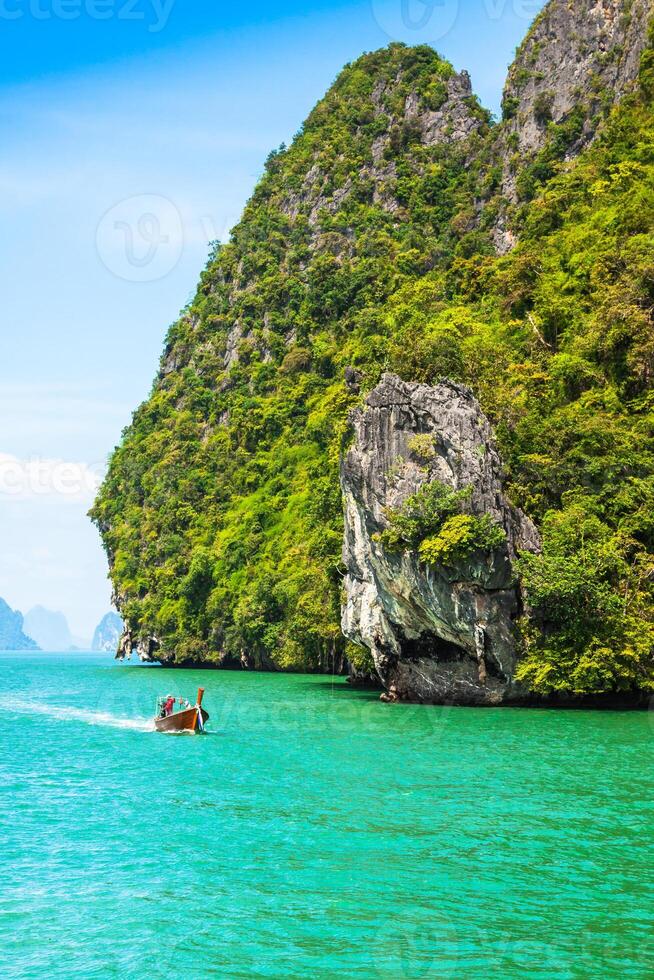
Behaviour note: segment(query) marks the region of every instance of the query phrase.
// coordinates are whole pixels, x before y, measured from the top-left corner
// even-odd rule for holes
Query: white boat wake
[[[3,709],[29,715],[40,714],[59,721],[68,721],[127,730],[146,732],[154,732],[154,726],[151,719],[143,718],[127,718],[114,715],[109,712],[51,705],[40,702],[19,701],[4,702],[1,706]]]

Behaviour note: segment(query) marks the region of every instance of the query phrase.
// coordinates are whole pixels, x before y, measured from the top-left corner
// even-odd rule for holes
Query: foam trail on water
[[[94,725],[145,732],[154,730],[152,720],[143,718],[126,718],[113,715],[108,712],[69,707],[65,707],[45,704],[41,702],[30,702],[17,700],[3,703],[0,707],[23,714],[40,714],[56,720],[81,722],[85,724]]]

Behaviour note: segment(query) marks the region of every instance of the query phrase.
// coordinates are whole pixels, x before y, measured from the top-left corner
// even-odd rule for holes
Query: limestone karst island
[[[246,5],[182,0],[14,0],[0,7],[0,166],[4,329],[0,373],[0,828],[5,870],[0,886],[0,978],[39,980],[405,980],[650,980],[654,975],[654,799],[651,786],[654,710],[654,0],[250,0]]]
[[[647,3],[574,3],[553,0],[536,19],[509,70],[498,124],[473,94],[470,79],[428,47],[393,44],[347,65],[288,147],[274,152],[228,243],[215,245],[192,301],[169,331],[151,397],[135,412],[91,513],[106,546],[117,604],[126,624],[119,651],[166,663],[345,673],[380,685],[387,699],[486,705],[543,699],[647,699],[654,688],[652,513],[654,502],[652,271],[651,105],[653,74]]]

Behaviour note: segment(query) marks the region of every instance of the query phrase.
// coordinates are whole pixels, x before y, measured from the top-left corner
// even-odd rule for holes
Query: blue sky
[[[76,634],[88,635],[111,601],[104,558],[96,532],[84,517],[103,466],[133,408],[148,394],[166,329],[191,295],[211,238],[226,238],[252,189],[270,149],[289,139],[345,63],[394,39],[434,45],[459,68],[467,68],[482,102],[497,112],[507,65],[543,0],[368,0],[364,2],[202,3],[197,0],[0,0],[0,195],[2,295],[0,397],[0,595],[23,612],[36,603],[65,611]]]

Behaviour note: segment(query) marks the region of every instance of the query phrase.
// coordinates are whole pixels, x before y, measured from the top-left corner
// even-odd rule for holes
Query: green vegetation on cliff
[[[401,509],[386,511],[388,526],[377,538],[385,550],[400,552],[408,550],[417,550],[422,560],[432,565],[449,565],[465,558],[475,551],[491,551],[502,544],[505,539],[504,531],[496,525],[488,514],[478,517],[462,512],[473,491],[471,486],[456,492],[436,479],[408,498]],[[412,440],[411,451],[416,454],[416,443],[426,437],[418,435]]]
[[[347,412],[387,369],[408,380],[432,382],[444,375],[469,384],[494,424],[507,471],[510,495],[544,530],[544,554],[521,561],[529,611],[521,626],[525,650],[518,674],[534,691],[587,693],[654,687],[654,417],[651,382],[654,371],[654,123],[651,107],[654,73],[651,50],[644,54],[640,89],[611,113],[597,142],[572,164],[549,159],[547,180],[519,214],[520,244],[506,257],[495,256],[490,234],[498,209],[493,127],[452,68],[428,48],[393,45],[347,67],[289,148],[275,152],[229,244],[214,248],[194,300],[170,331],[152,396],[134,415],[91,514],[102,531],[123,616],[135,637],[155,635],[167,659],[217,661],[246,654],[255,663],[319,670],[345,649],[339,627],[342,521],[337,462],[348,435]]]
[[[289,149],[271,155],[264,175],[228,245],[214,249],[194,301],[170,331],[158,381],[115,454],[93,515],[103,531],[124,616],[137,635],[152,633],[179,659],[217,659],[247,652],[256,662],[317,669],[343,647],[339,624],[342,524],[338,466],[348,410],[357,400],[342,381],[345,365],[361,365],[372,379],[386,358],[385,302],[403,283],[444,264],[465,238],[451,226],[458,213],[471,211],[482,163],[466,168],[466,155],[481,146],[489,120],[472,97],[462,96],[473,133],[464,143],[422,145],[418,122],[405,119],[406,98],[418,92],[422,113],[444,109],[453,69],[430,49],[393,45],[346,68]]]

